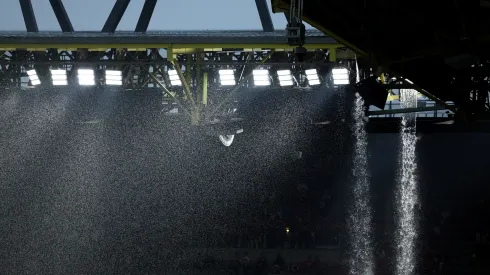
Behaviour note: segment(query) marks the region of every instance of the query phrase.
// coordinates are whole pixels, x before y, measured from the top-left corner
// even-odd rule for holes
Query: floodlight
[[[343,68],[339,68],[337,69],[332,69],[332,73],[333,77],[334,85],[345,85],[350,84],[349,78],[349,74],[347,69]]]
[[[112,85],[121,86],[122,84],[122,71],[114,70],[107,70],[106,69],[105,74],[106,85]]]
[[[307,69],[309,70],[305,70],[306,78],[307,76],[308,83],[310,86],[319,85],[320,83],[320,81],[317,70],[315,69]]]
[[[30,81],[33,86],[41,84],[41,83],[37,74],[35,70],[33,68],[32,70],[28,70],[27,73]]]
[[[270,84],[269,71],[267,70],[254,70],[253,73],[254,85],[257,86],[269,86]]]
[[[79,85],[88,86],[95,85],[95,79],[94,70],[90,69],[78,69],[78,75]]]
[[[53,83],[54,86],[63,86],[68,85],[67,76],[66,70],[58,69],[53,69],[51,70],[50,70]]]
[[[235,81],[234,71],[230,69],[222,69],[224,70],[219,70],[219,74],[220,80],[221,85],[226,86],[232,86],[236,85],[236,79]]]
[[[182,83],[178,74],[176,70],[168,70],[169,78],[171,82],[171,85],[176,86],[181,86],[182,84]]]
[[[281,86],[292,86],[293,84],[293,82],[291,72],[290,70],[278,70],[277,73],[280,85]]]

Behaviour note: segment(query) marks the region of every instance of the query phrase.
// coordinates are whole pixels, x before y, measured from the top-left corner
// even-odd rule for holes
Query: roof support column
[[[153,13],[156,5],[157,4],[157,0],[146,0],[145,2],[141,13],[135,29],[135,32],[146,32],[148,28]]]
[[[32,6],[32,4],[30,0],[19,0],[19,1],[24,19],[27,31],[28,32],[37,32],[39,31],[37,23]]]
[[[56,16],[61,28],[63,32],[74,32],[74,30],[68,15],[63,4],[62,0],[50,0],[50,3]]]
[[[274,32],[274,28],[270,13],[268,8],[267,1],[268,0],[255,0],[257,7],[257,8],[261,22],[264,32]]]
[[[117,0],[102,30],[102,32],[114,33],[124,14],[131,0]]]

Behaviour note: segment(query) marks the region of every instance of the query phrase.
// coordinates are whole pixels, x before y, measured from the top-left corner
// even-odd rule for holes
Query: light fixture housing
[[[322,84],[321,83],[318,74],[317,70],[315,69],[307,69],[309,70],[305,70],[306,77],[310,86],[314,86]]]
[[[33,86],[40,85],[41,83],[38,76],[36,70],[34,69],[30,69],[32,70],[28,70],[27,73],[30,81]]]
[[[67,77],[67,73],[66,70],[62,69],[51,69],[50,72],[51,72],[52,82],[54,86],[64,86],[68,85]]]
[[[79,85],[86,86],[91,86],[95,85],[95,79],[94,70],[92,69],[78,69],[78,77]]]
[[[105,77],[106,85],[122,86],[122,71],[116,70],[106,70],[105,73]]]
[[[220,84],[223,86],[232,86],[236,85],[235,74],[234,76],[234,71],[230,69],[220,69],[219,72]]]
[[[280,86],[292,86],[293,84],[293,80],[292,75],[290,70],[278,70],[277,73],[279,81]]]
[[[350,84],[349,75],[349,73],[347,69],[343,68],[335,68],[337,69],[332,69],[332,73],[334,85],[346,85]]]
[[[257,69],[259,70],[254,70],[253,73],[254,85],[257,86],[268,86],[271,84],[269,75],[269,71],[267,70]]]
[[[182,86],[182,83],[178,74],[176,70],[169,69],[168,72],[169,78],[172,86]]]

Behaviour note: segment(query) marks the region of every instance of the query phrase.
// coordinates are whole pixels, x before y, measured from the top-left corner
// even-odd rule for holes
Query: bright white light
[[[291,72],[290,70],[278,70],[277,73],[279,81],[280,86],[292,86],[293,84],[293,82]]]
[[[236,85],[236,84],[235,80],[222,80],[220,81],[221,85],[226,86],[232,86]]]
[[[114,70],[106,70],[105,72],[106,76],[121,76],[122,78],[122,71]]]
[[[62,86],[67,85],[67,81],[65,80],[53,80],[53,85],[56,86]]]
[[[220,81],[221,85],[226,86],[232,86],[236,85],[236,79],[235,81],[234,71],[230,69],[225,69],[223,70],[219,70]]]
[[[347,80],[345,79],[335,80],[334,78],[334,85],[348,85],[350,83],[348,79]]]
[[[67,78],[67,74],[66,70],[55,69],[51,69],[53,70],[50,70],[52,77],[54,87],[55,86],[61,86],[68,85]]]
[[[78,75],[94,75],[94,70],[90,69],[78,69]]]
[[[307,77],[308,83],[310,86],[319,85],[320,83],[319,77],[316,69],[309,69],[304,71]]]
[[[332,69],[332,72],[334,85],[346,85],[350,84],[349,77],[349,73],[347,69],[343,68],[340,68],[336,69]]]
[[[55,80],[65,80],[67,79],[66,75],[58,75],[54,74],[56,75],[52,75],[52,79]]]
[[[267,70],[254,70],[253,73],[254,76],[269,76],[269,71]]]
[[[178,74],[176,70],[168,70],[169,77],[172,86],[180,86],[182,85],[182,81],[181,83],[180,78],[178,75]]]
[[[219,72],[220,76],[225,75],[234,75],[234,71],[230,69],[222,69],[224,70],[219,70]]]
[[[56,69],[54,70],[50,70],[52,75],[65,75],[66,77],[66,70],[60,70]]]
[[[258,81],[254,81],[254,85],[257,86],[266,86],[270,85],[270,81],[264,81],[260,80]]]
[[[79,85],[86,86],[90,86],[95,85],[95,81],[94,70],[90,69],[78,69],[78,75]]]
[[[348,70],[344,68],[340,68],[342,69],[332,69],[332,74],[335,75],[348,75]]]
[[[109,85],[113,85],[120,86],[122,85],[122,81],[120,80],[107,80],[106,78],[106,84]]]
[[[266,86],[270,85],[269,71],[267,70],[254,70],[253,73],[254,85],[257,86]]]
[[[106,85],[112,85],[121,86],[122,84],[122,73],[121,71],[113,70],[107,70],[106,69],[105,74]]]
[[[313,86],[314,85],[319,85],[320,83],[320,81],[318,80],[308,80],[309,85]]]
[[[312,75],[317,75],[317,70],[315,69],[307,69],[309,70],[305,70],[305,73],[307,76]]]
[[[36,85],[40,85],[41,83],[37,74],[35,70],[33,69],[26,71],[26,72],[31,83],[31,85],[35,86]]]
[[[413,82],[408,79],[405,78],[405,81],[411,84],[415,84]]]

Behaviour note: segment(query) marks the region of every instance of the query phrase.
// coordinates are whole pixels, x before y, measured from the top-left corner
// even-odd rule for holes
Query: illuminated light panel
[[[40,85],[41,83],[35,70],[33,68],[32,70],[28,70],[27,73],[30,81],[33,86]]]
[[[168,70],[169,77],[172,86],[181,86],[182,84],[181,80],[180,79],[176,70]]]
[[[336,69],[332,69],[332,72],[334,85],[346,85],[350,84],[349,75],[349,73],[347,69],[343,68],[340,68]]]
[[[315,69],[309,69],[304,71],[307,77],[308,83],[311,86],[317,85],[321,84],[318,74],[317,70]]]
[[[53,70],[50,70],[52,79],[52,82],[54,86],[64,86],[68,85],[67,77],[67,73],[66,70],[55,69],[51,69]]]
[[[219,70],[219,74],[220,80],[221,85],[226,86],[232,86],[236,85],[236,79],[235,81],[234,71],[230,69],[227,69],[223,70]]]
[[[267,70],[254,70],[253,73],[254,85],[257,86],[269,86],[271,83],[270,84],[269,71]]]
[[[95,85],[95,81],[94,70],[90,69],[78,69],[78,75],[79,85],[86,86],[90,86]]]
[[[280,85],[281,86],[291,86],[293,85],[293,81],[292,77],[291,72],[290,70],[278,70],[277,73]]]
[[[122,86],[122,71],[114,70],[106,70],[105,73],[106,86],[107,85]]]

